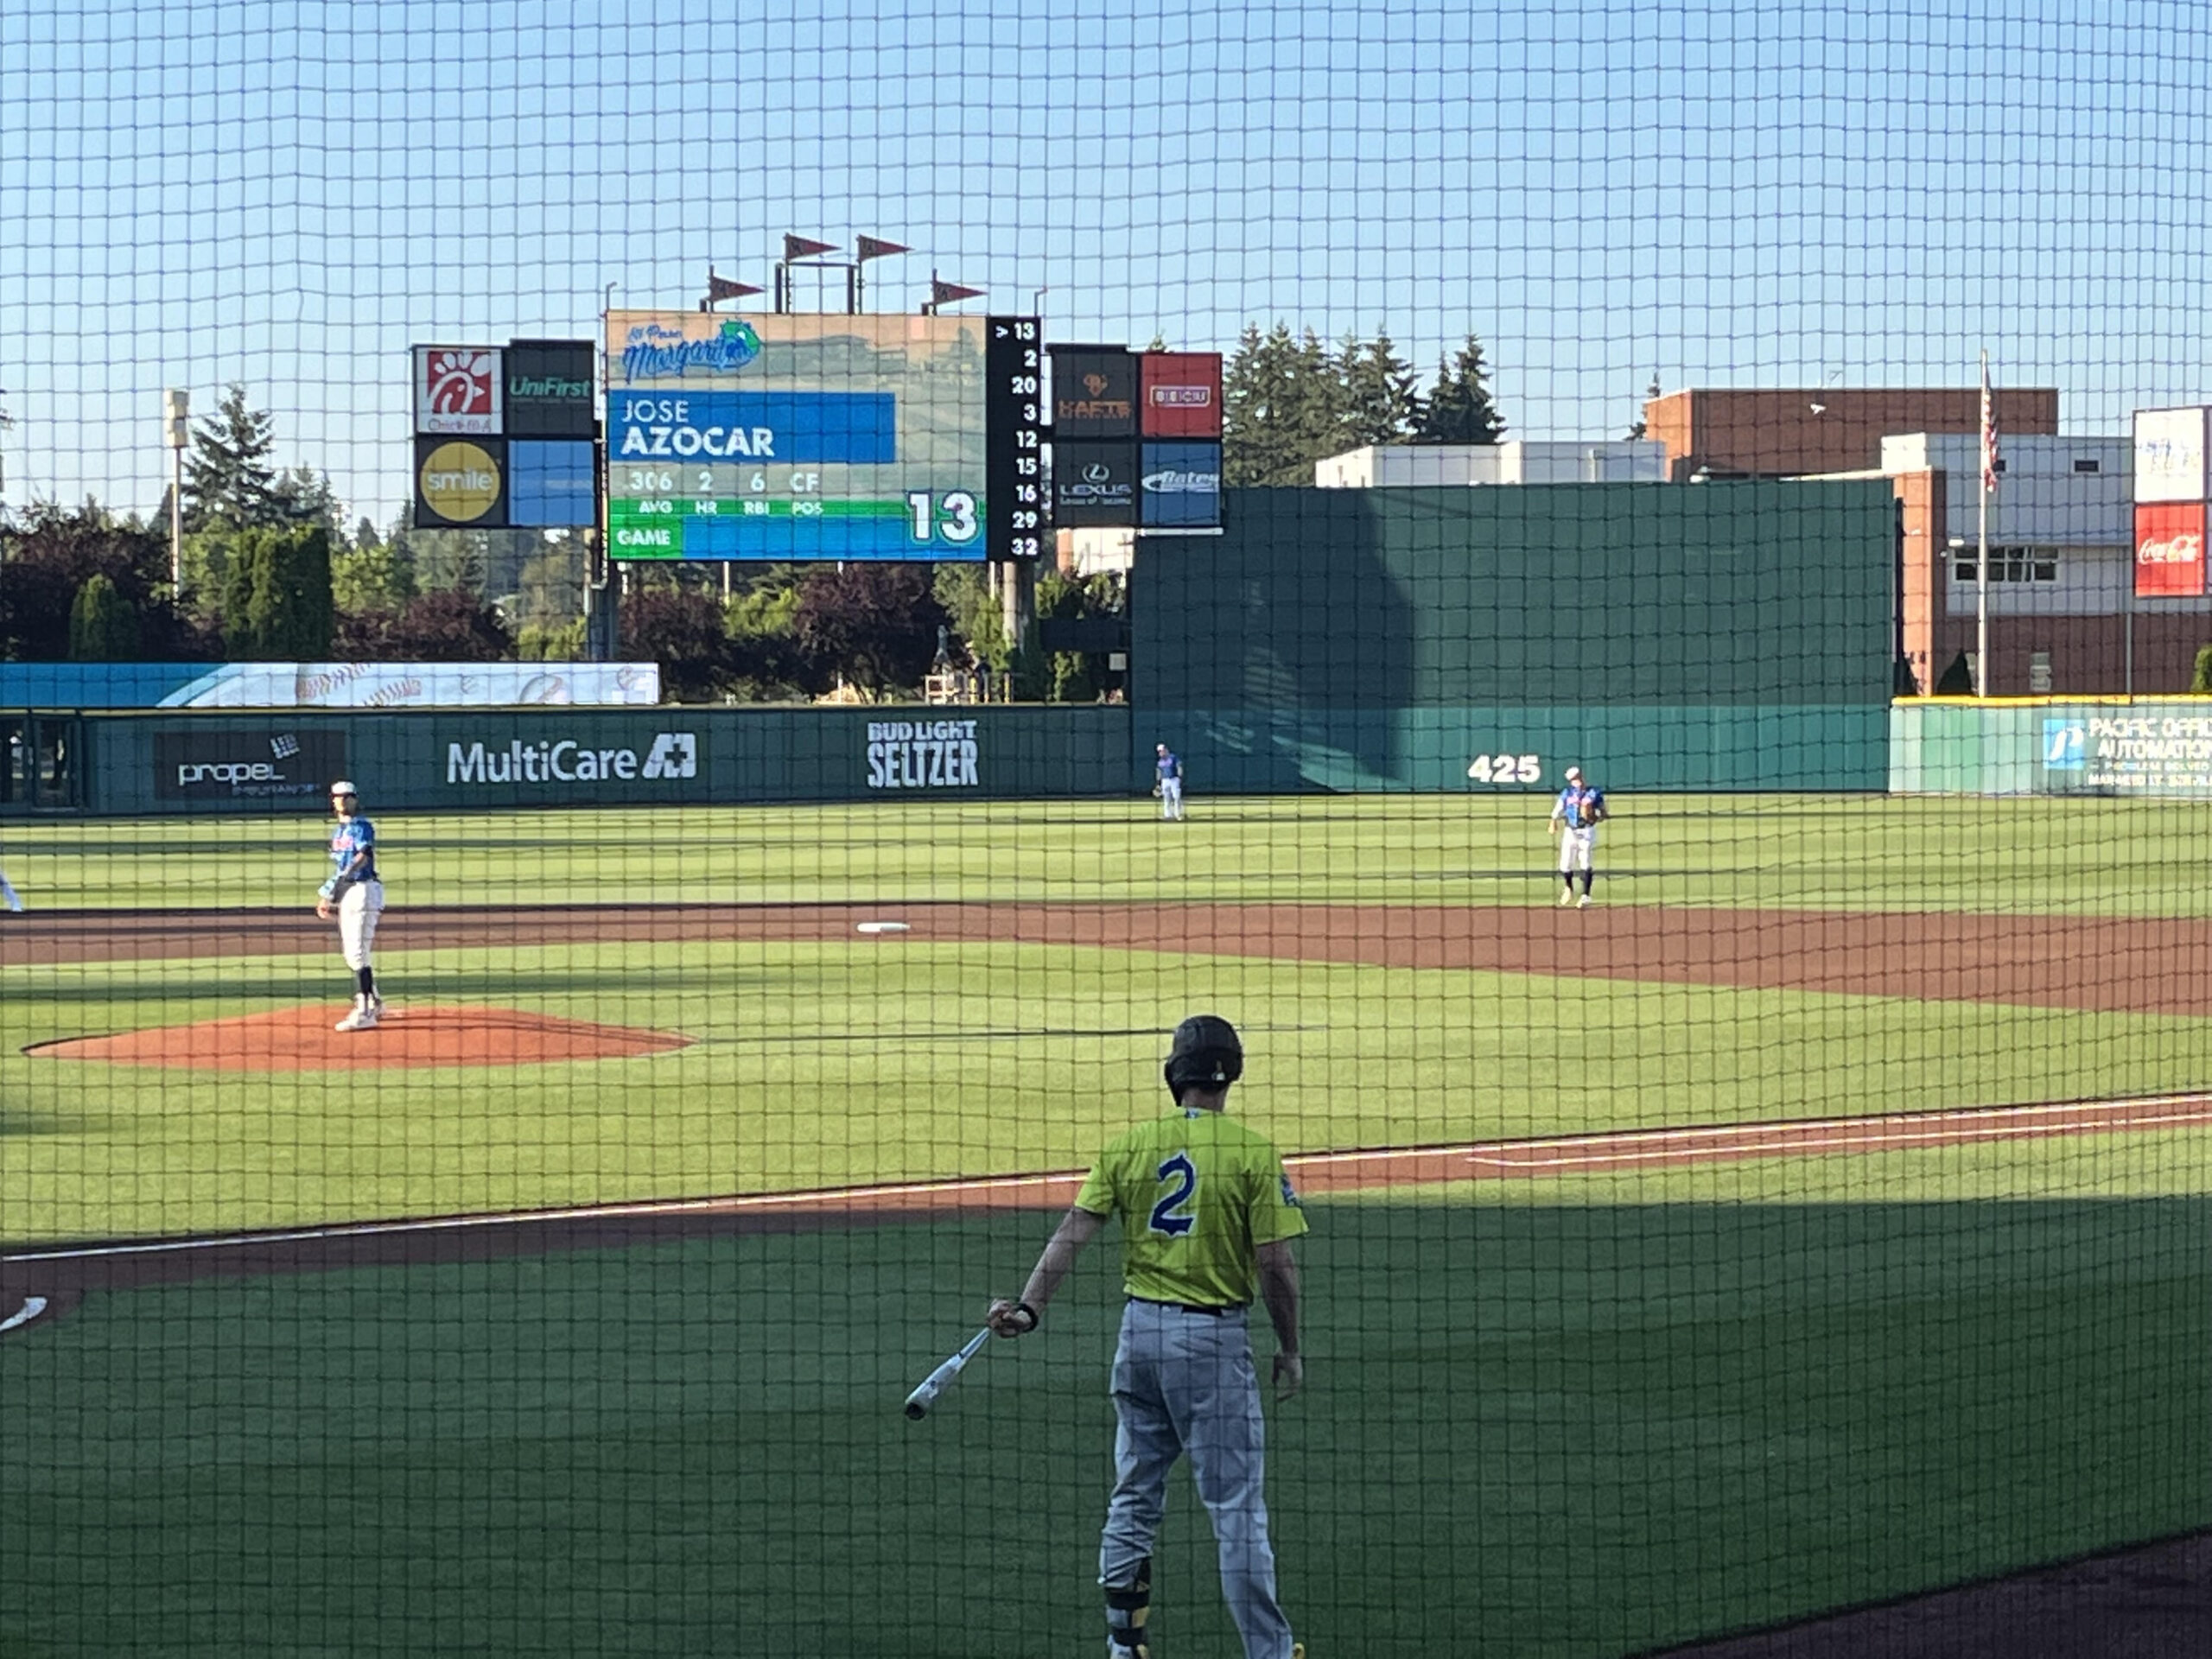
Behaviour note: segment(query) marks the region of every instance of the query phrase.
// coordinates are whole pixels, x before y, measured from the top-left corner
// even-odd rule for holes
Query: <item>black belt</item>
[[[1129,1301],[1171,1308],[1187,1313],[1219,1318],[1245,1312],[1251,1306],[1248,1303],[1224,1305],[1205,1305],[1162,1300],[1133,1295],[1128,1298]]]

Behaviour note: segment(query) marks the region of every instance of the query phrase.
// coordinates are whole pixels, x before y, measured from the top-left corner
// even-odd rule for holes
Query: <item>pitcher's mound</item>
[[[333,1029],[346,1005],[299,1007],[232,1019],[39,1044],[25,1051],[38,1058],[237,1071],[353,1070],[386,1067],[493,1066],[636,1057],[676,1051],[692,1040],[679,1034],[568,1020],[499,1007],[388,1007],[377,1027],[349,1033]]]

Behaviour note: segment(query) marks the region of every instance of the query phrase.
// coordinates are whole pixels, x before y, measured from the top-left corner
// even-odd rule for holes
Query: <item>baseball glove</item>
[[[1152,787],[1150,792],[1153,798],[1160,798],[1163,793],[1163,786],[1156,781]]]

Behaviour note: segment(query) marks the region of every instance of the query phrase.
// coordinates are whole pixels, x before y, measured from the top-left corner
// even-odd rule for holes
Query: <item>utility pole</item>
[[[165,439],[171,454],[170,520],[171,584],[173,600],[182,601],[181,567],[181,466],[184,452],[189,442],[188,418],[189,394],[183,389],[170,389],[164,393]]]

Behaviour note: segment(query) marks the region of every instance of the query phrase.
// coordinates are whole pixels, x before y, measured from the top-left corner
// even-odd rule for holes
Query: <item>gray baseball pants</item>
[[[1245,1659],[1290,1659],[1294,1632],[1279,1603],[1263,1491],[1265,1431],[1245,1313],[1242,1308],[1217,1316],[1132,1300],[1124,1313],[1111,1378],[1117,1415],[1116,1478],[1101,1541],[1100,1584],[1128,1588],[1153,1548],[1162,1517],[1167,1474],[1179,1456],[1186,1455],[1216,1536],[1224,1599],[1242,1637]]]

